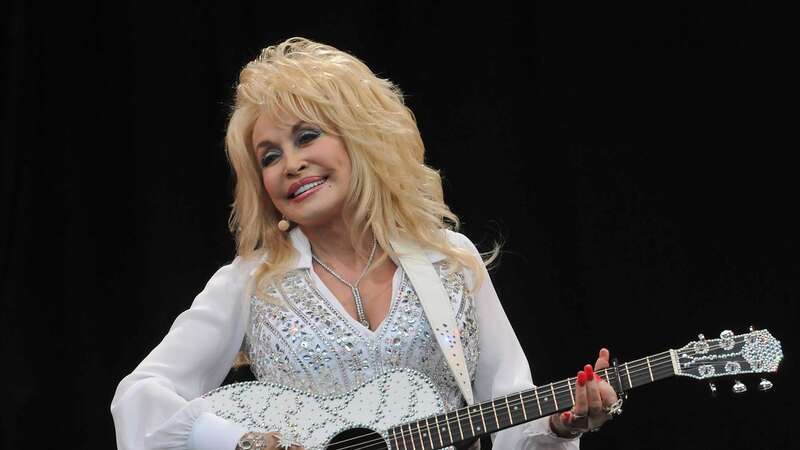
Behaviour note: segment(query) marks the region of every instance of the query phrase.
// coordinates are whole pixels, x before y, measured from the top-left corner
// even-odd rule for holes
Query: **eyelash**
[[[296,146],[301,147],[317,139],[322,133],[321,131],[313,130],[302,130],[298,133]],[[276,150],[283,151],[279,149],[274,150],[267,150],[260,160],[261,167],[265,168],[274,162],[280,155]],[[312,137],[309,139],[303,139],[308,136]]]

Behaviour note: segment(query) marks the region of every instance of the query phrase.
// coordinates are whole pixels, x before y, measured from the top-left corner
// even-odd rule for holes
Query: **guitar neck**
[[[439,415],[404,424],[389,430],[389,439],[397,449],[431,450],[437,449],[537,419],[561,411],[570,409],[575,404],[575,393],[576,377],[567,379],[462,408]],[[633,388],[675,375],[673,352],[668,351],[598,371],[597,374],[610,384],[618,394]]]

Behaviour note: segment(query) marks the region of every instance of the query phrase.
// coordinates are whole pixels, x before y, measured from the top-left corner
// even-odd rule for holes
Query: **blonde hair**
[[[263,114],[271,121],[285,124],[292,118],[319,125],[325,132],[342,138],[352,165],[350,189],[344,207],[350,225],[352,242],[362,242],[365,234],[371,230],[381,248],[389,255],[395,256],[388,240],[396,236],[413,239],[423,247],[438,251],[455,263],[453,270],[468,267],[476,274],[476,288],[480,282],[482,263],[468,251],[454,246],[445,238],[444,229],[458,230],[459,220],[443,201],[442,181],[438,172],[424,164],[424,147],[413,113],[404,103],[402,91],[390,81],[378,77],[359,59],[334,47],[296,37],[265,49],[242,69],[236,91],[234,108],[227,127],[226,152],[236,177],[235,194],[229,225],[235,236],[238,254],[243,257],[262,256],[262,263],[256,271],[256,285],[280,276],[290,269],[295,255],[288,234],[276,228],[281,216],[271,203],[262,183],[260,166],[252,147],[252,135],[255,122]],[[490,260],[498,253],[496,247]]]

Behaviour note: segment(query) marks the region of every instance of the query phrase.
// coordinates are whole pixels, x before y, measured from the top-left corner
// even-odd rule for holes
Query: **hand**
[[[282,450],[286,449],[295,450],[305,450],[302,447],[294,445],[287,447],[281,443],[281,440],[278,433],[268,432],[269,433],[259,432],[248,432],[242,437],[248,439],[250,443],[246,449],[241,445],[237,445],[235,450]]]
[[[604,380],[594,373],[609,366],[609,350],[602,348],[594,367],[587,364],[582,371],[578,371],[575,389],[575,404],[571,411],[567,411],[560,414],[553,414],[550,418],[551,429],[558,435],[562,437],[576,437],[583,432],[597,429],[612,417],[606,410],[618,401],[617,396],[613,388]]]

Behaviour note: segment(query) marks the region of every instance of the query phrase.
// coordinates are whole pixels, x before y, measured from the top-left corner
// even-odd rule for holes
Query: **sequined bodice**
[[[402,269],[400,286],[394,296],[387,316],[374,332],[362,326],[326,297],[316,287],[307,269],[297,269],[286,274],[281,281],[253,294],[250,300],[251,313],[246,336],[246,342],[253,372],[259,380],[273,382],[324,395],[339,394],[349,391],[375,376],[394,368],[412,368],[425,374],[434,382],[448,409],[464,403],[457,385],[437,344],[415,291]],[[473,298],[460,272],[447,272],[447,261],[433,263],[448,294],[459,330],[470,375],[473,381],[478,357],[478,328]]]

